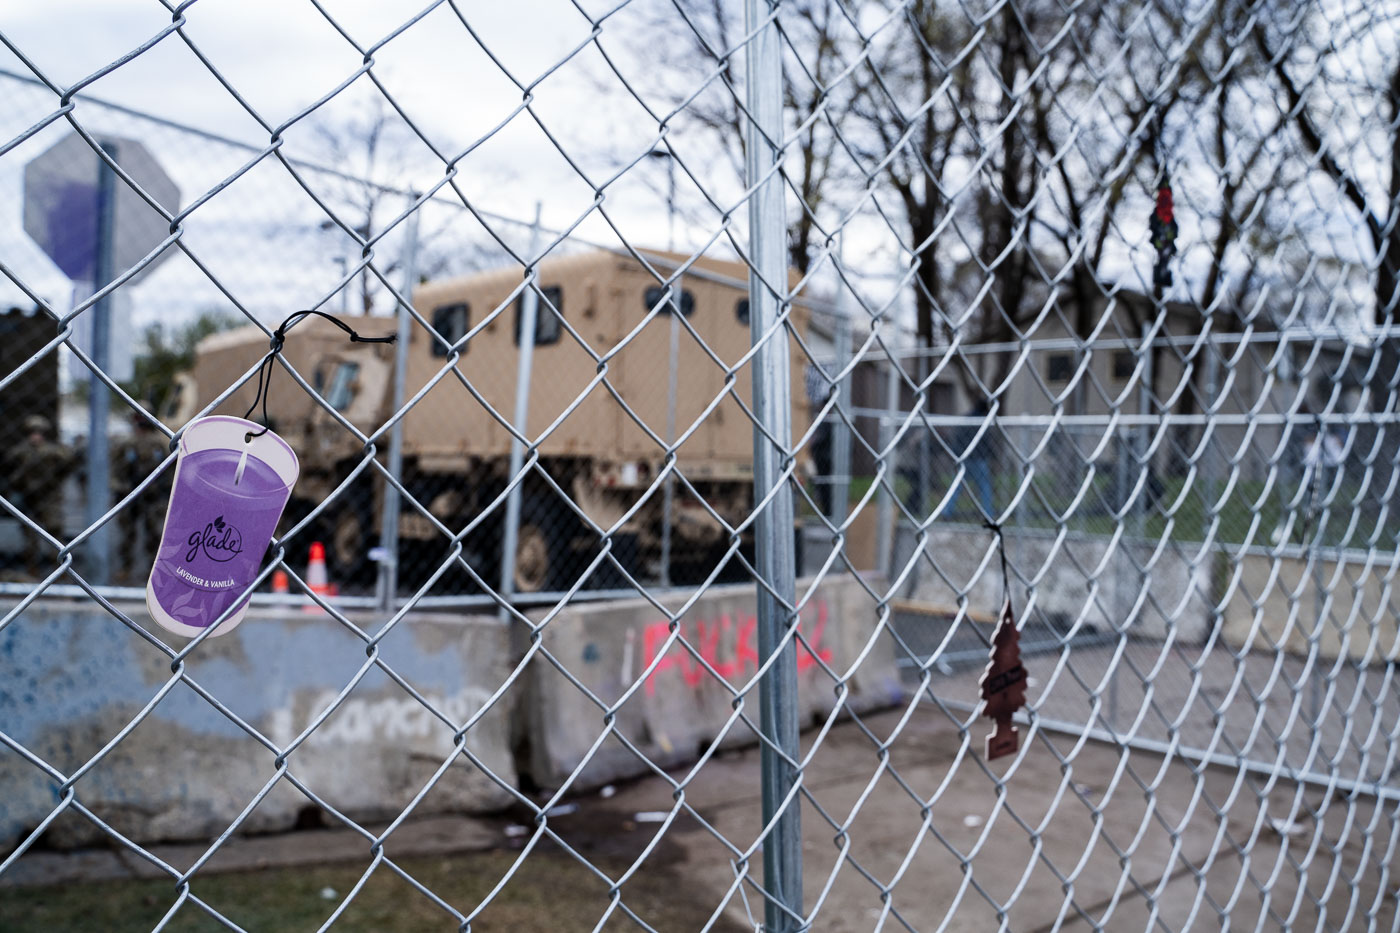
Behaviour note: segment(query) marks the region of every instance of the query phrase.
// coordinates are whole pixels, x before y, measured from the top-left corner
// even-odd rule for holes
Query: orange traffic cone
[[[326,599],[332,595],[328,580],[324,547],[322,543],[318,541],[310,544],[308,568],[305,579],[308,587],[311,592]],[[321,613],[325,611],[314,602],[302,608],[304,612],[313,613]]]
[[[271,578],[272,593],[277,594],[287,594],[289,591],[289,578],[287,573],[284,569],[278,568],[274,572]]]

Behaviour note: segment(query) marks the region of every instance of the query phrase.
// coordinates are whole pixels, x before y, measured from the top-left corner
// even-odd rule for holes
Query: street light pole
[[[340,292],[340,312],[342,316],[347,316],[349,308],[348,301],[350,285],[347,283],[342,285]],[[348,258],[342,255],[334,258],[340,270],[340,277],[344,280],[348,271]]]
[[[340,312],[342,316],[348,315],[349,283],[344,283],[340,289]],[[332,261],[339,267],[340,279],[345,279],[348,272],[348,257],[342,253],[333,257]],[[332,232],[340,228],[335,221],[329,219],[319,222],[318,229],[323,232]]]
[[[648,156],[655,159],[667,159],[668,189],[667,203],[668,221],[668,233],[667,248],[668,252],[675,252],[676,185],[675,166],[675,158],[669,150],[657,148],[649,151]]]
[[[388,458],[388,470],[393,482],[385,482],[380,525],[380,560],[377,583],[380,609],[386,614],[392,614],[398,586],[399,529],[401,505],[398,483],[403,481],[403,419],[399,418],[391,428]],[[406,394],[406,374],[412,321],[409,306],[400,301],[396,306],[396,333],[394,374],[392,386],[392,406],[396,415],[403,407]],[[406,222],[406,239],[402,255],[403,284],[400,291],[411,302],[416,280],[420,212],[414,211]]]

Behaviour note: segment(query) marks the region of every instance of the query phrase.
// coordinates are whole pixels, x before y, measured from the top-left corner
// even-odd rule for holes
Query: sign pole
[[[108,440],[109,390],[98,374],[107,372],[110,362],[110,294],[102,297],[86,312],[91,318],[92,340],[90,354],[94,368],[89,377],[89,424],[86,455],[86,500],[85,525],[90,528],[98,522],[110,507],[109,451]],[[99,159],[96,198],[97,221],[94,270],[94,293],[107,286],[113,278],[113,241],[116,189],[116,174],[106,161]],[[110,578],[110,530],[105,526],[93,532],[88,543],[89,565],[89,582],[95,585],[107,584]],[[101,148],[115,162],[118,155],[116,144],[103,143]]]

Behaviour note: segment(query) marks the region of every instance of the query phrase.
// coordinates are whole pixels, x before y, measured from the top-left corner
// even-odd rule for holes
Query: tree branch
[[[1317,157],[1321,166],[1361,214],[1372,240],[1373,246],[1379,254],[1384,248],[1384,225],[1372,210],[1364,191],[1358,182],[1336,159],[1329,151],[1326,143],[1308,111],[1302,92],[1285,68],[1285,58],[1269,48],[1264,26],[1261,21],[1254,27],[1254,37],[1259,50],[1278,78],[1289,101],[1289,112],[1297,126],[1301,139],[1310,152]]]

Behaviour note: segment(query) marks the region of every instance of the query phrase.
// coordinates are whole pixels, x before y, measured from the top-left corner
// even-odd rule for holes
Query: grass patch
[[[366,866],[323,866],[194,877],[190,892],[246,930],[297,933],[318,929],[359,880]],[[105,933],[152,930],[178,898],[170,880],[143,880],[0,889],[0,928],[9,933],[54,933],[101,930]],[[500,894],[470,926],[474,933],[557,933],[592,930],[608,907],[607,884],[570,856],[537,848],[532,851]],[[428,933],[457,930],[459,921],[382,863],[332,927],[338,933]],[[514,864],[518,852],[498,851],[439,857],[407,858],[396,862],[418,882],[464,914],[473,910]],[[701,929],[718,904],[667,869],[640,871],[622,888],[622,903],[660,931]],[[197,905],[187,900],[166,928],[173,933],[201,933],[228,930]],[[640,928],[618,907],[603,930],[620,931]],[[599,867],[615,878],[628,866],[618,860],[598,860]],[[740,930],[735,924],[722,922],[712,928],[723,933]],[[330,900],[321,893],[328,888],[336,893]]]
[[[1199,476],[1188,486],[1185,477],[1167,477],[1145,515],[1123,517],[1130,535],[1140,533],[1151,540],[1168,536],[1174,541],[1199,542],[1209,533],[1217,544],[1264,546],[1280,545],[1285,530],[1292,544],[1305,545],[1317,541],[1324,547],[1368,548],[1393,549],[1400,535],[1400,509],[1382,509],[1375,482],[1365,494],[1357,482],[1344,482],[1335,490],[1321,535],[1316,535],[1320,513],[1309,521],[1306,517],[1308,498],[1295,510],[1289,505],[1297,490],[1277,483],[1268,488],[1263,481],[1219,482],[1212,496]],[[1113,534],[1120,520],[1114,514],[1119,500],[1112,476],[1100,471],[1080,497],[1080,476],[1064,476],[1039,471],[1010,521],[1027,528],[1056,529],[1063,523],[1070,531],[1105,536]],[[1010,474],[993,475],[994,503],[999,510],[1005,508],[1020,488],[1021,478]],[[972,495],[965,487],[949,520],[981,523]],[[932,477],[932,493],[920,514],[926,514],[942,497],[953,477],[949,474]],[[1228,491],[1227,497],[1219,504],[1218,516],[1211,516],[1210,502]],[[1377,527],[1382,515],[1386,524]],[[1292,527],[1286,523],[1291,511]]]

